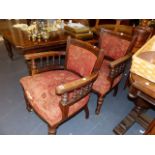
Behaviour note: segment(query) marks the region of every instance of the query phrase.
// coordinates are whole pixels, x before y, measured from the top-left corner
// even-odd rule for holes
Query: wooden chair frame
[[[108,78],[111,84],[110,89],[111,91],[113,84],[115,78],[124,73],[125,68],[127,63],[127,61],[129,61],[132,56],[132,53],[131,53],[137,39],[137,34],[134,35],[132,39],[132,40],[127,36],[122,33],[117,32],[113,32],[113,31],[102,28],[100,32],[99,42],[99,46],[100,50],[102,48],[101,45],[101,41],[103,33],[107,33],[121,38],[126,40],[131,41],[131,42],[127,50],[126,55],[116,60],[114,60],[111,58],[107,56],[105,56],[105,60],[106,59],[111,61],[109,65],[110,72]],[[99,92],[97,92],[94,90],[98,95],[98,99],[97,103],[96,114],[99,114],[103,103],[103,99],[105,95],[103,95]],[[112,95],[116,96],[118,91],[118,86],[119,82],[114,88],[114,94]]]
[[[55,90],[57,95],[61,95],[61,100],[59,104],[62,112],[62,118],[60,122],[53,126],[48,125],[48,133],[51,134],[55,134],[56,132],[57,127],[63,122],[69,118],[68,113],[69,107],[90,93],[93,83],[96,79],[98,75],[98,72],[102,63],[104,55],[103,50],[99,50],[99,49],[89,44],[79,40],[73,39],[72,40],[69,36],[67,43],[67,52],[62,51],[58,52],[52,51],[42,53],[38,53],[30,54],[25,55],[25,59],[28,65],[30,75],[34,75],[43,72],[48,71],[52,69],[67,69],[67,68],[68,52],[70,44],[71,44],[82,47],[89,50],[90,51],[94,54],[96,55],[97,59],[92,72],[91,74],[85,77],[81,77],[81,79],[71,82],[57,86]],[[36,60],[40,59],[41,61],[38,62],[42,62],[43,58],[47,59],[44,61],[45,63],[42,68],[38,68],[36,64]],[[32,106],[31,106],[24,91],[26,103],[27,103],[27,108],[30,112],[32,110]],[[84,108],[86,114],[86,118],[90,117],[89,116],[89,111],[86,103],[86,105]],[[63,66],[61,62],[61,58],[62,56],[66,56],[65,61],[65,65]],[[73,97],[69,99],[69,93],[73,91]],[[55,64],[55,57],[58,57],[58,63]],[[49,63],[49,58],[51,57],[52,59],[52,64]]]

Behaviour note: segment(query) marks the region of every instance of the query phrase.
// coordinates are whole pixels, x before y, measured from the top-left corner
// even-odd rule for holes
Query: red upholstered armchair
[[[97,79],[94,83],[93,85],[93,89],[98,95],[98,99],[97,103],[96,114],[99,114],[103,103],[103,99],[106,94],[112,89],[115,88],[114,95],[117,95],[118,85],[121,79],[123,71],[124,71],[127,60],[132,56],[131,52],[133,48],[137,38],[137,34],[135,34],[132,38],[132,39],[125,36],[121,33],[115,32],[109,30],[103,29],[102,28],[100,32],[99,43],[99,48],[104,50],[105,57],[100,70],[99,75]]]
[[[97,78],[99,69],[102,63],[104,55],[103,56],[103,51],[82,41],[77,40],[68,38],[67,44],[67,48],[66,52],[59,51],[55,52],[54,51],[41,53],[29,54],[25,55],[25,58],[28,63],[29,68],[31,75],[21,78],[20,82],[23,88],[28,110],[30,111],[33,109],[48,125],[48,134],[55,134],[58,126],[63,122],[78,112],[82,109],[84,109],[86,113],[86,118],[88,118],[89,114],[87,105],[92,85],[96,78]],[[65,65],[63,65],[62,60],[65,55]]]

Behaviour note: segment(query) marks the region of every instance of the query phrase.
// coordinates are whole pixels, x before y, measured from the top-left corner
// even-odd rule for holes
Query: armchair
[[[104,50],[104,56],[105,54],[104,60],[101,67],[98,78],[97,79],[94,83],[93,85],[93,89],[98,95],[98,99],[97,103],[96,114],[99,114],[103,103],[103,99],[106,94],[112,89],[114,88],[114,96],[116,96],[118,89],[118,85],[120,81],[125,68],[127,62],[131,57],[132,56],[131,52],[133,48],[136,41],[137,35],[137,34],[134,35],[131,41],[127,36],[122,35],[122,33],[114,32],[109,30],[103,29],[101,29],[99,40],[99,48]]]
[[[97,78],[99,69],[103,60],[103,51],[89,44],[69,37],[67,41],[67,48],[66,52],[61,51],[57,52],[51,51],[52,52],[37,53],[24,55],[28,64],[29,72],[32,75],[21,78],[20,81],[22,87],[24,91],[24,95],[26,100],[27,108],[30,112],[33,109],[48,125],[48,134],[55,134],[58,126],[66,120],[74,115],[81,110],[84,109],[86,113],[86,118],[90,117],[87,105],[92,85],[96,78]],[[65,65],[63,66],[62,56],[63,58],[65,55]]]

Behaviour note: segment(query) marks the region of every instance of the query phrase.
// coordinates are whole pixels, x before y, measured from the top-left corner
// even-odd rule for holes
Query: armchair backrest
[[[123,35],[123,34],[118,32],[114,32],[110,30],[105,30],[107,29],[102,28],[100,33],[99,44],[99,48],[102,48],[104,51],[105,56],[106,56],[114,60],[115,60],[123,56],[127,53],[129,52],[129,48],[130,50],[131,51],[133,47],[133,45],[131,49],[130,45],[131,47],[131,38],[128,37]]]
[[[101,63],[100,63],[103,59],[103,52],[99,52],[99,49],[83,41],[77,40],[78,39],[73,39],[69,37],[67,41],[67,48],[66,59],[65,68],[68,70],[70,70],[78,74],[83,77],[83,76],[87,76],[91,74],[94,70],[95,71],[99,70]],[[97,61],[98,59],[102,59],[98,61]],[[101,54],[100,55],[100,56],[97,55]]]

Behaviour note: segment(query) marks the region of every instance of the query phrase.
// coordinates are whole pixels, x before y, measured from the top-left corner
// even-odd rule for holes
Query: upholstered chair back
[[[102,29],[100,35],[99,43],[100,48],[104,49],[104,52],[105,56],[112,58],[114,60],[115,60],[125,55],[130,44],[130,42],[131,41],[127,40],[119,35],[113,33],[108,31],[109,30],[106,30]]]
[[[75,40],[70,40],[67,44],[67,51],[66,68],[68,70],[70,70],[80,75],[81,76],[85,76],[90,75],[93,70],[95,64],[97,59],[96,54],[98,53],[94,53],[94,51],[93,46],[91,49],[90,46],[86,47],[86,45],[84,49],[82,46],[82,44],[81,42],[79,46],[76,42],[73,41]],[[90,52],[91,51],[93,52]]]

